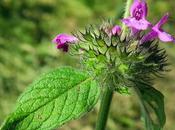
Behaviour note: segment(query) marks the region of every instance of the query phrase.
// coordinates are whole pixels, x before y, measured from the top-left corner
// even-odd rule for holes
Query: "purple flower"
[[[121,31],[121,27],[117,25],[116,25],[112,28],[111,32],[112,30],[112,35],[120,35]]]
[[[138,32],[140,30],[145,30],[151,25],[150,22],[149,23],[146,19],[147,13],[147,5],[145,1],[146,0],[134,0],[134,3],[132,5],[130,9],[130,13],[131,17],[122,19],[122,22],[126,24],[129,27],[131,27],[131,29],[134,29],[134,32]]]
[[[141,41],[141,43],[142,43],[153,40],[158,37],[161,41],[166,42],[170,42],[174,41],[174,38],[169,34],[165,32],[161,28],[167,21],[169,16],[168,12],[167,14],[163,16],[159,22],[154,26],[152,27],[152,31],[146,35],[145,35]]]
[[[52,42],[57,44],[57,49],[63,49],[64,52],[67,52],[68,51],[69,43],[74,43],[78,41],[79,40],[75,37],[71,35],[65,34],[60,34],[56,36],[52,41]]]

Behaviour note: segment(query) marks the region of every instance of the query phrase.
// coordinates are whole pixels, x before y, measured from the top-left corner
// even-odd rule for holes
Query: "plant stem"
[[[97,118],[96,129],[94,130],[105,130],[106,125],[108,117],[108,113],[109,113],[110,106],[112,99],[113,94],[113,90],[108,87],[106,87],[105,92],[104,90],[103,96],[101,101],[100,110],[98,114],[98,120]]]
[[[103,95],[101,102],[100,109],[99,114],[98,112],[98,117],[96,125],[96,129],[94,130],[105,130],[106,125],[108,117],[109,109],[110,109],[110,105],[112,100],[113,94],[113,90],[108,87],[106,87],[104,92]],[[130,7],[132,3],[132,0],[127,0],[125,9],[124,18],[127,18],[129,15]],[[125,25],[124,23],[122,26],[123,33],[122,31],[121,41],[122,40],[124,40],[126,36],[127,30],[126,26]]]
[[[123,18],[125,18],[129,17],[130,9],[131,3],[132,5],[132,0],[127,0],[126,4],[125,11]],[[125,23],[124,25],[123,23],[122,28],[123,31],[121,36],[121,40],[124,40],[126,36],[127,30]]]

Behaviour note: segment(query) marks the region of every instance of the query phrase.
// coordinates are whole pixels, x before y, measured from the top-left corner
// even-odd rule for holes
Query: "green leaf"
[[[139,96],[141,103],[141,107],[143,119],[145,123],[146,129],[149,130],[162,130],[164,125],[165,125],[166,120],[166,116],[164,110],[164,96],[158,91],[152,87],[150,86],[144,86],[144,85],[135,89],[137,93]]]
[[[73,69],[69,67],[63,67],[43,75],[37,80],[32,84],[29,87],[19,98],[17,104],[15,111],[9,116],[2,126],[1,130],[49,130],[58,127],[71,120],[76,119],[92,109],[96,103],[98,99],[100,93],[100,89],[96,82],[93,79],[93,78],[84,72],[81,72],[77,70]]]

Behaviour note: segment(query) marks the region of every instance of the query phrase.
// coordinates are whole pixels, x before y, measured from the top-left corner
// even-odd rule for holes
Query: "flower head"
[[[74,43],[78,41],[79,40],[75,37],[71,35],[65,34],[60,34],[56,36],[52,41],[52,42],[57,44],[57,48],[59,49],[63,49],[64,52],[67,52],[68,51],[69,43]]]
[[[146,19],[147,13],[147,5],[145,1],[143,0],[134,0],[134,2],[131,7],[130,10],[130,15],[132,15],[128,18],[126,18],[122,19],[122,22],[126,24],[129,28],[130,27],[134,29],[137,29],[138,31],[141,30],[145,30],[151,25],[150,22],[149,23]]]
[[[159,22],[154,26],[152,28],[151,32],[144,36],[142,40],[142,44],[144,42],[153,40],[158,37],[161,41],[166,42],[170,42],[174,41],[174,38],[169,34],[164,31],[161,27],[167,22],[169,16],[168,12],[167,14],[163,16]]]
[[[113,89],[119,92],[123,93],[128,90],[128,87],[133,85],[133,84],[137,85],[146,81],[150,82],[150,80],[154,74],[157,75],[161,72],[165,71],[167,63],[166,62],[166,55],[164,50],[160,49],[157,43],[153,42],[148,42],[148,44],[138,45],[140,40],[140,36],[136,39],[129,35],[127,35],[125,40],[121,40],[120,37],[121,35],[119,26],[114,26],[114,23],[108,22],[103,22],[101,26],[93,26],[93,29],[91,26],[85,29],[85,33],[81,32],[77,35],[80,39],[84,39],[76,46],[72,46],[76,48],[75,49],[84,51],[84,53],[81,53],[81,59],[83,64],[86,68],[92,75],[97,76],[97,80],[101,81],[102,79],[107,78],[104,80],[112,80],[113,84],[117,84]],[[119,35],[116,33],[120,33]],[[149,77],[147,76],[152,75]]]

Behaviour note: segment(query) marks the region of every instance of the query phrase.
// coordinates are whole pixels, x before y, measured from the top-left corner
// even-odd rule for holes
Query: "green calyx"
[[[139,42],[142,38],[137,38],[128,34],[123,41],[120,35],[113,36],[109,30],[115,25],[110,22],[103,22],[103,24],[98,27],[94,26],[90,26],[89,28],[86,28],[85,32],[78,34],[78,36],[81,42],[79,44],[75,44],[72,48],[79,48],[79,50],[83,50],[82,57],[82,62],[86,69],[96,77],[100,82],[104,82],[103,84],[108,80],[112,81],[114,85],[115,84],[113,89],[121,93],[128,93],[128,88],[135,86],[139,83],[150,84],[153,76],[161,76],[161,72],[166,71],[165,68],[168,64],[166,62],[166,55],[164,50],[159,48],[157,43],[154,41],[145,43],[140,46]]]

